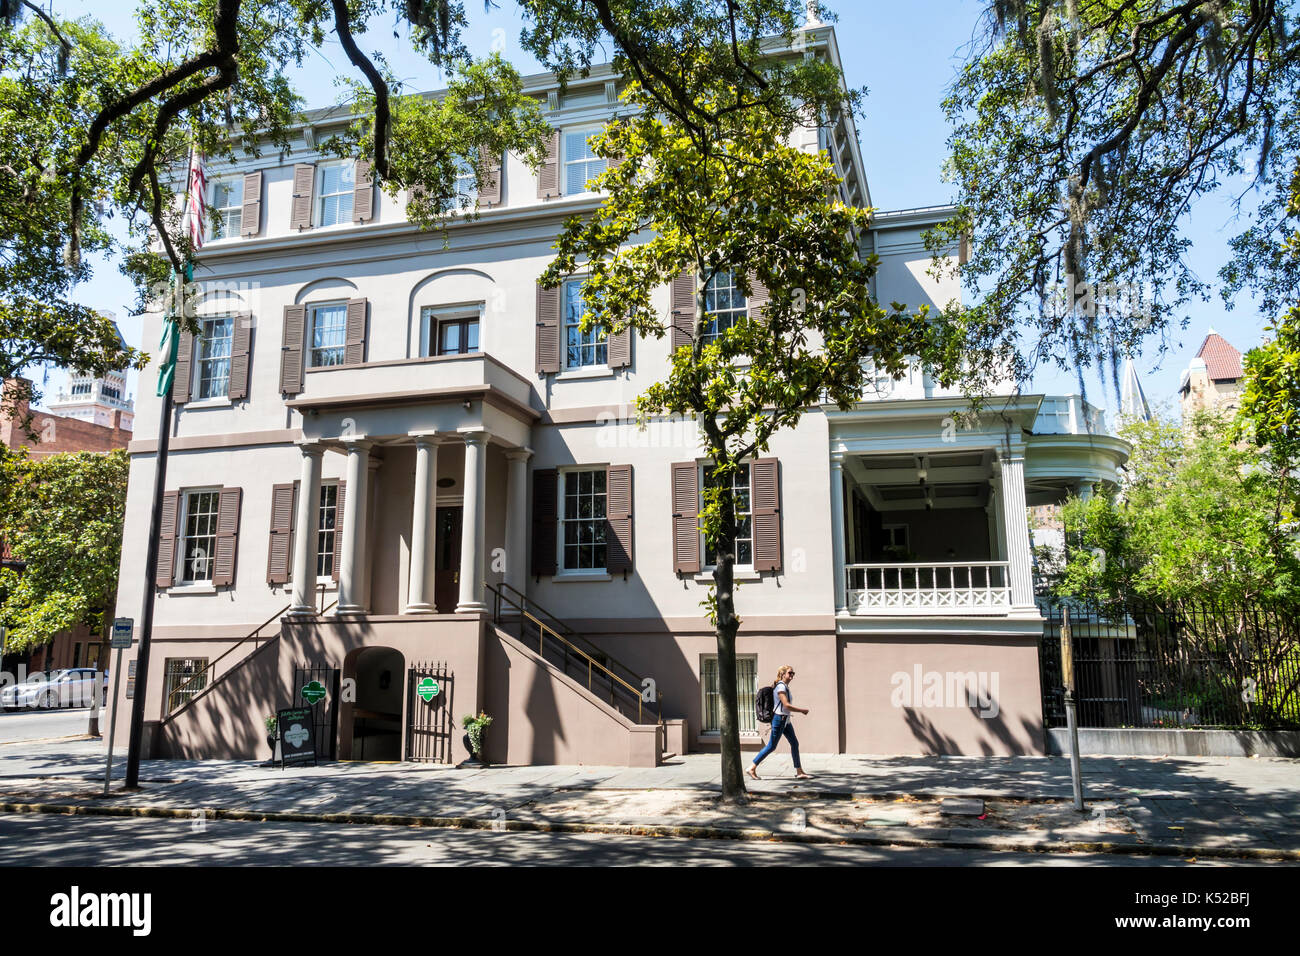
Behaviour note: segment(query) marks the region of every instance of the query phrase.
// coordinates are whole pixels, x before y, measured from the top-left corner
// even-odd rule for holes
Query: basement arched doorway
[[[402,717],[406,672],[404,657],[401,652],[389,647],[365,647],[356,652],[351,668],[355,679],[356,698],[350,709],[351,739],[349,759],[372,761],[399,761],[402,757]]]

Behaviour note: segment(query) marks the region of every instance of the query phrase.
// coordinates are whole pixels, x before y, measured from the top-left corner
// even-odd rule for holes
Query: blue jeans
[[[774,751],[781,737],[784,736],[789,742],[791,750],[793,763],[796,770],[801,769],[798,742],[789,717],[782,715],[775,715],[771,725],[771,733],[768,741],[755,757],[752,762],[755,767]]]

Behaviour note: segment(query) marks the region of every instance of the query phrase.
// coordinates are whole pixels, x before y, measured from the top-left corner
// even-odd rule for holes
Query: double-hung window
[[[466,205],[473,206],[477,199],[477,175],[473,165],[467,160],[459,157],[456,161],[456,177],[455,184],[457,199]]]
[[[337,520],[338,484],[321,484],[317,523],[317,558],[316,575],[318,579],[331,577],[333,572],[336,541],[335,529]]]
[[[201,319],[197,355],[197,397],[201,400],[227,397],[229,390],[231,350],[235,317],[228,315]]]
[[[307,367],[312,368],[342,365],[345,359],[347,304],[339,302],[309,306],[310,331]]]
[[[318,193],[318,223],[321,227],[351,222],[356,181],[355,176],[355,163],[349,160],[344,162],[325,164],[320,167],[320,179]]]
[[[606,481],[607,475],[605,467],[594,469],[565,471],[561,473],[560,543],[561,553],[560,568],[565,571],[602,571],[607,567],[605,529],[607,513]]]
[[[183,583],[199,583],[211,581],[213,576],[213,559],[215,554],[220,491],[216,489],[188,491],[184,497],[184,512],[182,524],[181,571],[180,577]]]
[[[564,187],[566,195],[575,195],[589,191],[588,181],[605,170],[606,160],[595,155],[589,141],[591,137],[599,133],[599,128],[584,128],[577,130],[565,131],[564,136]]]
[[[219,215],[213,218],[211,228],[211,238],[215,240],[240,237],[242,224],[243,182],[242,175],[214,180],[212,191],[212,205]]]
[[[586,310],[586,304],[582,297],[582,280],[564,283],[564,325],[566,369],[608,365],[607,342],[603,328],[598,323],[585,332],[581,329],[581,322]]]
[[[752,655],[736,655],[737,702],[739,733],[754,734],[758,732],[755,710],[755,699],[757,679],[757,658]],[[704,733],[719,733],[721,729],[721,696],[717,655],[705,655],[701,662],[701,683],[703,694],[703,714],[702,729]]]
[[[706,285],[705,294],[705,308],[709,321],[703,336],[705,342],[716,340],[728,329],[735,325],[737,321],[746,315],[748,301],[736,281],[735,273],[730,271],[720,271],[713,276]]]
[[[753,537],[751,517],[749,465],[744,464],[737,467],[732,475],[732,491],[736,530],[736,543],[735,566],[744,568],[753,566]],[[717,551],[701,534],[707,566],[712,567],[717,564]],[[710,465],[703,468],[701,489],[709,487],[715,467]]]

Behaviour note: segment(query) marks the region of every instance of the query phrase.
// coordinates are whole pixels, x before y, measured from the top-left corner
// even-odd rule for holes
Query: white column
[[[1002,458],[1000,491],[1007,559],[1009,563],[1009,580],[1013,607],[1033,607],[1032,559],[1028,526],[1023,457]]]
[[[291,614],[311,614],[315,612],[315,593],[318,538],[317,533],[323,450],[319,445],[305,444],[301,446],[302,458],[298,498],[296,505],[295,525],[296,533],[293,540],[292,599]]]
[[[483,562],[486,539],[485,516],[486,478],[486,432],[472,432],[464,435],[465,451],[461,557],[459,577],[459,602],[456,609],[457,613],[471,613],[487,610],[483,599]]]
[[[844,503],[843,455],[835,452],[830,458],[830,495],[834,572],[834,592],[836,613],[843,613],[847,611],[846,582],[845,510]]]
[[[337,614],[363,613],[367,610],[364,580],[366,566],[365,545],[367,538],[370,443],[361,439],[347,442],[347,484],[345,496]]]
[[[507,481],[506,548],[505,583],[522,593],[526,586],[526,549],[528,516],[527,463],[532,453],[531,449],[521,448],[506,452],[508,464]]]
[[[377,552],[378,514],[377,473],[383,463],[381,455],[372,454],[368,457],[366,532],[362,549],[362,571],[358,592],[361,604],[367,609],[371,609],[371,590],[373,578],[373,566],[374,556]]]
[[[405,613],[433,612],[430,566],[435,547],[436,526],[435,522],[436,506],[437,444],[432,436],[417,436],[416,441],[416,465],[415,469],[408,597]]]

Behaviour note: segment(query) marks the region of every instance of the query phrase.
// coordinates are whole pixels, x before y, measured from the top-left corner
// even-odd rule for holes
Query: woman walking
[[[803,771],[800,761],[798,742],[792,726],[791,715],[796,712],[808,715],[808,709],[793,706],[789,683],[795,676],[795,670],[787,664],[779,668],[773,690],[774,702],[770,739],[756,756],[747,772],[751,778],[758,780],[757,767],[774,749],[783,735],[790,743],[793,763],[797,778],[809,779],[813,776]]]

